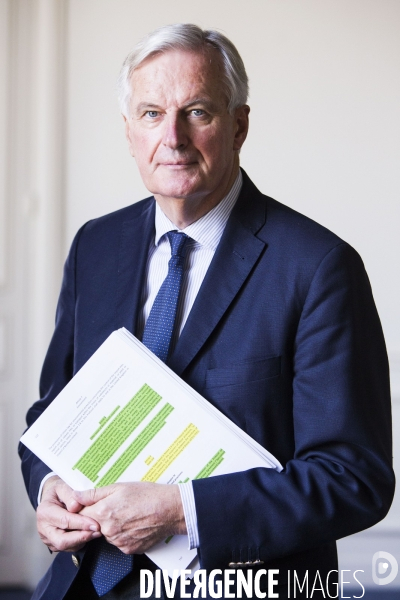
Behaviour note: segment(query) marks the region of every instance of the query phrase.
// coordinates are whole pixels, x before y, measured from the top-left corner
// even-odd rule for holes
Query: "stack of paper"
[[[112,333],[20,440],[68,484],[75,489],[80,490],[108,485],[117,482],[145,481],[171,484],[259,467],[282,469],[278,461],[264,448],[244,432],[183,381],[131,334],[124,328]],[[147,554],[160,568],[169,570],[186,568],[196,555],[196,550],[187,550],[187,536],[173,536],[152,548]]]

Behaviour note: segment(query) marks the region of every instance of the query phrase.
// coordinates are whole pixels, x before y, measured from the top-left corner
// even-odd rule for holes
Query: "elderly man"
[[[365,270],[357,253],[331,232],[261,193],[239,167],[239,152],[248,132],[247,79],[243,63],[232,43],[217,31],[204,31],[193,25],[171,25],[151,33],[127,56],[120,78],[120,97],[129,149],[152,197],[82,226],[75,239],[66,263],[54,335],[42,370],[41,399],[29,411],[27,420],[30,425],[113,330],[126,326],[195,389],[278,458],[285,470],[258,469],[200,480],[178,486],[131,482],[82,493],[74,492],[23,446],[21,451],[25,481],[37,515],[39,535],[51,550],[60,552],[34,594],[34,599],[140,598],[139,568],[154,568],[142,553],[170,534],[188,534],[188,544],[196,548],[203,569],[278,569],[280,598],[289,597],[291,572],[314,583],[314,598],[327,596],[326,581],[334,582],[337,563],[335,540],[372,525],[385,516],[393,495],[388,367],[382,333]],[[166,303],[173,307],[172,317],[165,314]]]

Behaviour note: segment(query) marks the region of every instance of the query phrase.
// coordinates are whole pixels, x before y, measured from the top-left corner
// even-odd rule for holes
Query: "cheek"
[[[153,157],[157,147],[157,139],[148,132],[144,133],[136,132],[131,138],[132,142],[131,147],[134,155],[138,164],[142,164],[144,165],[150,163]]]
[[[220,170],[222,165],[225,165],[233,157],[233,149],[231,141],[225,138],[220,134],[204,140],[202,147],[202,154],[205,161],[208,165],[210,169],[216,169]]]

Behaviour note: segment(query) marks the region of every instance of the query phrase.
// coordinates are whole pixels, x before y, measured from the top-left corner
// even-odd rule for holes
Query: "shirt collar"
[[[214,251],[218,245],[230,214],[238,198],[242,185],[243,180],[240,168],[238,175],[228,194],[211,210],[205,215],[185,228],[180,230],[201,245],[207,246]],[[155,245],[157,246],[164,235],[170,231],[175,231],[178,229],[163,212],[156,202],[155,223]]]

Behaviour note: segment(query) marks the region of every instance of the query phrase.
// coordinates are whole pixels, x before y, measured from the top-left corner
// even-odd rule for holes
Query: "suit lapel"
[[[261,194],[244,173],[244,181],[241,193],[229,219],[223,235],[175,349],[167,364],[178,374],[181,374],[203,346],[239,292],[261,254],[267,245],[255,235],[264,224],[266,217],[266,206]]]
[[[151,241],[154,236],[155,218],[155,204],[154,200],[143,205],[142,212],[134,218],[124,222],[122,228],[119,256],[118,281],[116,305],[118,327],[124,327],[135,334],[136,332],[137,320],[144,280],[148,253]]]

